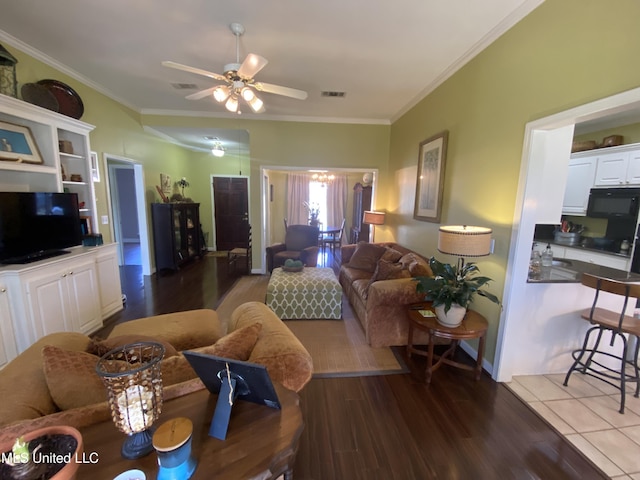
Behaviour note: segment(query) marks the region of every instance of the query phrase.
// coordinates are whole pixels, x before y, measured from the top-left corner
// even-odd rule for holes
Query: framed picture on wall
[[[91,173],[93,182],[100,182],[100,175],[98,165],[98,157],[97,152],[90,152]]]
[[[420,143],[417,174],[415,203],[414,208],[414,218],[418,220],[439,223],[441,216],[446,156],[448,136],[448,131],[443,131],[427,139]]]
[[[18,162],[37,164],[42,164],[43,161],[31,131],[28,127],[0,121],[0,160]]]
[[[171,194],[172,189],[172,185],[170,176],[162,173],[160,175],[161,185],[160,183],[160,188],[164,194]]]

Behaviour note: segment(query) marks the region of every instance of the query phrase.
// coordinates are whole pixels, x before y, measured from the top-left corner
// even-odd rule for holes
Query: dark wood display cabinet
[[[350,235],[350,243],[354,244],[360,241],[368,242],[369,238],[370,224],[363,224],[363,212],[371,209],[372,193],[372,186],[364,186],[359,182],[354,185],[353,192],[353,217]]]
[[[177,270],[186,263],[201,256],[203,250],[199,214],[199,203],[153,203],[152,208],[152,216],[154,240],[155,260],[157,272],[164,269]]]

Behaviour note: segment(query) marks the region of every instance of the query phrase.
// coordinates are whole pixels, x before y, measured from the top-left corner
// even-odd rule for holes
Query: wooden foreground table
[[[226,440],[219,440],[208,436],[209,427],[216,406],[217,396],[203,390],[170,400],[164,404],[156,427],[173,417],[188,417],[193,423],[192,453],[198,464],[192,479],[240,480],[245,479],[274,479],[283,474],[287,480],[291,478],[299,441],[304,426],[297,394],[275,383],[275,388],[282,406],[280,410],[239,400],[234,403]],[[84,443],[85,459],[97,459],[97,463],[83,463],[79,470],[78,478],[110,479],[127,470],[139,469],[146,473],[147,480],[155,480],[159,468],[155,452],[136,460],[127,460],[121,457],[120,450],[126,435],[117,430],[111,420],[80,429]]]

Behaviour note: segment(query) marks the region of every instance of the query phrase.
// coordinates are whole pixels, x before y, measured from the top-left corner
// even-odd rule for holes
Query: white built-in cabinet
[[[100,305],[100,313],[102,320],[123,309],[122,293],[120,281],[120,272],[116,244],[98,250],[96,256],[97,278],[97,283],[99,291]]]
[[[586,157],[582,158],[572,158],[569,162],[569,168],[563,204],[562,214],[586,216],[590,189],[593,188],[597,164],[597,157]]]
[[[1,281],[0,284],[0,368],[2,368],[13,358],[17,355],[16,341],[13,329],[13,319],[10,308],[9,301],[9,296],[7,288]]]
[[[4,333],[4,325],[10,331],[14,348],[8,350],[8,357],[13,357],[27,348],[41,337],[54,332],[78,332],[89,334],[101,328],[104,319],[123,308],[119,274],[116,243],[92,247],[73,247],[68,254],[28,264],[0,266],[0,284],[4,290],[0,295],[0,333]],[[6,302],[7,314],[3,308],[3,297]]]
[[[44,335],[56,332],[78,332],[89,334],[102,327],[104,319],[122,309],[122,297],[116,243],[94,247],[73,247],[68,254],[28,264],[0,266],[0,368]],[[33,138],[43,163],[32,163],[4,160],[0,161],[0,191],[63,192],[77,193],[80,204],[80,214],[90,232],[97,232],[98,223],[91,167],[89,136],[94,127],[83,122],[5,95],[0,95],[0,122],[27,127]]]
[[[94,187],[92,182],[89,134],[95,127],[67,116],[0,94],[0,121],[28,128],[32,135],[42,160],[40,164],[0,160],[0,191],[63,192],[77,193],[81,204],[80,215],[85,218],[91,232],[97,232],[98,227]],[[64,153],[60,147],[60,140],[71,146],[72,153]]]

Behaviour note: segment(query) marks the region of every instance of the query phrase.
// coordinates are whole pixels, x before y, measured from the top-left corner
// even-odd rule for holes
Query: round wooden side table
[[[485,345],[488,322],[482,315],[472,310],[468,310],[462,322],[458,327],[450,328],[440,324],[434,316],[423,316],[419,310],[434,311],[430,302],[411,305],[408,310],[409,326],[408,334],[407,355],[415,354],[428,357],[425,378],[425,383],[430,384],[433,371],[440,367],[443,363],[466,370],[475,371],[475,379],[479,380],[482,370],[482,362]],[[472,366],[451,360],[460,340],[479,338],[476,366]],[[415,328],[428,333],[429,342],[427,351],[416,349],[413,345],[413,334]],[[450,347],[441,355],[434,354],[434,342],[435,338],[450,339],[451,343]],[[437,360],[434,366],[434,359]]]

